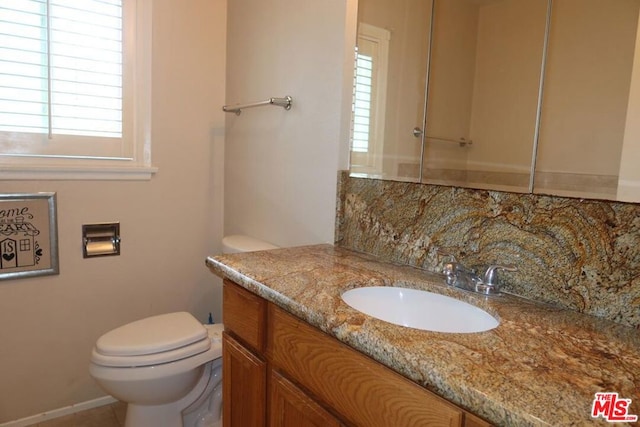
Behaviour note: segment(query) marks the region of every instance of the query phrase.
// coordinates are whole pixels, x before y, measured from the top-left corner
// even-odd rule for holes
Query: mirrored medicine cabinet
[[[640,45],[637,41],[640,0],[359,0],[351,150],[351,175],[376,178],[516,192],[640,202],[640,122]]]

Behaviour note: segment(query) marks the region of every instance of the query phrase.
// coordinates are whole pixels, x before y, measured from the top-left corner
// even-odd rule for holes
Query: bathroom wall
[[[529,173],[535,129],[535,121],[540,78],[540,63],[542,56],[547,8],[547,2],[542,0],[524,2],[520,1],[497,2],[478,9],[477,53],[475,67],[470,137],[475,142],[469,151],[467,169],[472,170],[523,173]]]
[[[427,35],[431,17],[431,3],[423,0],[365,0],[358,3],[358,22],[389,30],[390,34],[386,86],[386,103],[381,107],[385,110],[382,170],[377,172],[389,176],[396,176],[400,174],[398,167],[403,164],[415,164],[419,162],[421,148],[420,139],[413,136],[411,130],[423,122],[425,82],[428,46],[429,39]]]
[[[246,109],[239,116],[226,114],[225,174],[225,234],[248,234],[280,246],[289,246],[332,241],[334,232],[336,171],[347,167],[349,126],[355,38],[356,1],[352,0],[317,1],[313,0],[234,0],[228,4],[228,43],[226,104],[248,103],[275,97],[293,96],[293,105],[290,111],[272,106]]]
[[[434,6],[435,16],[433,31],[434,41],[432,45],[429,81],[429,96],[426,121],[427,137],[425,142],[423,155],[424,167],[432,171],[444,169],[466,170],[468,150],[448,141],[444,141],[436,138],[456,139],[461,138],[470,139],[470,126],[472,110],[474,79],[476,63],[479,5],[465,0],[456,1],[436,2]]]
[[[617,199],[623,201],[631,201],[640,199],[640,169],[636,167],[637,159],[640,158],[640,144],[636,143],[640,140],[640,121],[632,119],[640,116],[640,31],[637,32],[636,38],[634,58],[631,80],[629,101],[625,126],[625,130],[621,158],[618,184]]]
[[[138,318],[170,311],[188,310],[204,321],[211,310],[219,320],[220,289],[204,263],[205,256],[219,251],[222,227],[222,180],[224,123],[225,39],[226,2],[222,0],[153,0],[152,158],[159,171],[150,181],[137,182],[113,181],[1,181],[1,193],[57,191],[60,264],[60,275],[26,279],[0,281],[0,423],[33,415],[104,396],[88,375],[88,362],[93,342],[104,332]],[[104,221],[121,221],[122,255],[115,257],[82,259],[81,224]]]
[[[631,99],[629,93],[638,22],[639,5],[637,1],[608,2],[600,0],[563,0],[554,4],[542,110],[542,124],[537,153],[536,169],[543,172],[583,174],[598,176],[618,176],[625,129],[627,105]],[[584,41],[577,47],[574,42],[577,38]],[[571,162],[566,161],[567,157],[576,158]]]
[[[443,259],[438,254],[438,249],[452,253],[466,266],[482,268],[492,264],[512,264],[518,268],[517,272],[500,274],[506,291],[528,298],[640,328],[640,204],[621,203],[475,190],[442,186],[352,178],[345,172],[341,174],[338,198],[336,244],[350,249],[375,255],[391,261],[437,271]]]

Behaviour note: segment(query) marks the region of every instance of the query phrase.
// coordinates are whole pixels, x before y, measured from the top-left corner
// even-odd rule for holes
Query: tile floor
[[[126,410],[126,404],[119,402],[112,404],[68,415],[33,425],[33,427],[120,427],[124,426]]]

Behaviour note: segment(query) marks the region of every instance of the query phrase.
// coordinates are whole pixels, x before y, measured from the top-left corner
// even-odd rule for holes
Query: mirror
[[[638,28],[639,0],[553,0],[541,114],[540,132],[535,167],[534,193],[618,200],[640,201],[638,195],[628,200],[634,187],[621,167],[624,160],[636,163],[640,158],[625,151],[640,143],[637,135],[627,128],[639,116],[628,115],[627,111],[634,97],[631,87]]]
[[[537,107],[546,26],[547,0],[513,0],[509,1],[487,0],[435,0],[424,156],[422,175],[423,182],[476,188],[528,192],[535,135]]]
[[[354,92],[353,125],[351,152],[351,171],[353,175],[418,182],[420,178],[420,160],[422,149],[422,139],[420,134],[414,135],[413,128],[422,126],[424,120],[427,65],[431,19],[431,0],[360,0],[358,4],[358,28]]]
[[[475,188],[638,202],[640,198],[640,170],[634,165],[640,157],[640,121],[634,119],[640,111],[640,63],[637,40],[640,0],[395,0],[359,0],[358,58],[370,59],[373,78],[368,83],[370,113],[367,121],[354,115],[351,175]],[[366,45],[371,26],[387,31],[379,39],[387,40],[387,63],[381,72],[377,67],[382,63],[376,50]],[[355,106],[361,93],[356,72]],[[356,134],[368,141],[356,148]]]

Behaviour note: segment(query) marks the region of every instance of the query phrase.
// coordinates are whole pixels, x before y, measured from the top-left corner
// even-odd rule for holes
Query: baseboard
[[[110,396],[103,397],[65,407],[45,412],[39,414],[16,420],[3,423],[0,424],[0,427],[25,427],[67,415],[110,404],[116,402],[117,400]]]

